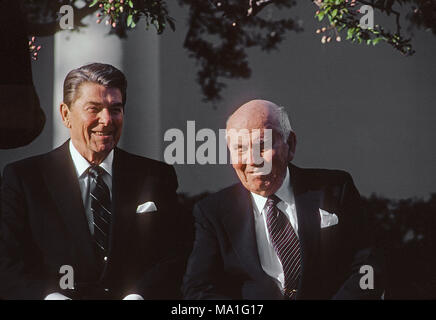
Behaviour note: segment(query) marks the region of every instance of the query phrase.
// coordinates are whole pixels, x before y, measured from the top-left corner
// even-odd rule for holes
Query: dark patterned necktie
[[[299,240],[287,216],[275,206],[281,201],[277,196],[273,195],[268,198],[264,209],[267,219],[267,226],[272,244],[282,264],[285,281],[285,286],[284,295],[290,299],[295,299],[301,272],[301,257]]]
[[[98,166],[91,166],[89,169],[89,174],[91,178],[90,185],[90,192],[91,210],[93,217],[94,234],[93,236],[99,261],[103,264],[107,261],[107,256],[109,241],[109,235],[112,218],[110,192],[108,187],[103,180],[104,169]]]

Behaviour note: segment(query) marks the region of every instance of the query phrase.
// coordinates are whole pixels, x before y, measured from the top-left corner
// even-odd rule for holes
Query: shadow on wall
[[[362,197],[363,210],[368,213],[371,218],[377,247],[384,252],[386,267],[385,279],[386,287],[384,299],[436,299],[436,236],[434,230],[436,230],[436,193],[432,193],[428,201],[414,198],[396,201],[381,197],[374,194],[369,197]],[[192,210],[195,203],[209,194],[203,193],[198,195],[190,197],[185,194],[179,194],[179,199],[186,227],[189,231],[191,243],[194,236]]]

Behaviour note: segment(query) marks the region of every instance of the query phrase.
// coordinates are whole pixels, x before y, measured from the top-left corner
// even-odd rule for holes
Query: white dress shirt
[[[91,164],[78,152],[71,140],[69,143],[69,148],[79,183],[82,198],[85,209],[90,230],[92,234],[94,233],[93,218],[91,213],[89,196],[90,177],[87,171]],[[112,200],[112,168],[114,151],[112,149],[111,151],[99,166],[104,169],[103,179],[110,191],[110,196]],[[59,292],[54,292],[46,296],[44,300],[72,300]],[[144,300],[142,296],[137,294],[130,294],[123,298],[123,300]]]
[[[94,233],[93,216],[91,212],[91,206],[89,194],[90,180],[91,178],[86,170],[92,165],[77,151],[71,139],[69,143],[69,148],[70,152],[78,179],[83,203],[87,217],[89,227],[92,235]],[[99,166],[104,169],[103,180],[109,188],[111,200],[112,198],[112,171],[113,155],[114,151],[112,149],[110,152],[102,162]]]
[[[262,268],[270,276],[277,281],[277,283],[282,290],[284,290],[284,273],[282,265],[270,239],[266,221],[267,217],[262,213],[267,200],[267,198],[251,192],[255,224],[255,229],[258,252]],[[288,169],[284,180],[281,186],[275,194],[281,200],[276,206],[287,216],[298,237],[298,222],[294,196],[290,180],[290,174]]]

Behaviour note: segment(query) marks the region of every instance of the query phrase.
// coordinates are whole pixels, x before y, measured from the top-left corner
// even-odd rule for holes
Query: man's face
[[[85,82],[80,85],[79,90],[76,95],[76,99],[69,108],[64,104],[61,105],[61,112],[64,123],[70,130],[71,139],[74,145],[82,155],[91,163],[100,163],[117,144],[120,138],[122,130],[124,111],[121,92],[118,88],[107,88],[101,85],[90,82]]]
[[[287,166],[293,155],[288,144],[284,140],[279,130],[268,123],[260,123],[262,125],[248,128],[232,128],[228,128],[228,145],[232,159],[232,165],[244,187],[250,191],[265,197],[275,193],[280,187],[285,177]]]

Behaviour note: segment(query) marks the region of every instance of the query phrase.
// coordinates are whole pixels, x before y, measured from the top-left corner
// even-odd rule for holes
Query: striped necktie
[[[267,218],[267,226],[271,241],[282,265],[284,273],[285,283],[284,295],[290,299],[295,299],[296,297],[298,285],[301,273],[301,256],[299,240],[287,216],[275,206],[281,201],[276,195],[271,195],[267,200],[264,210]]]
[[[97,255],[103,266],[107,261],[107,257],[109,241],[109,235],[112,218],[110,192],[108,187],[103,180],[104,169],[98,166],[91,166],[89,169],[89,174],[91,178],[90,185],[90,192],[91,210],[93,217],[94,234],[93,234]]]

